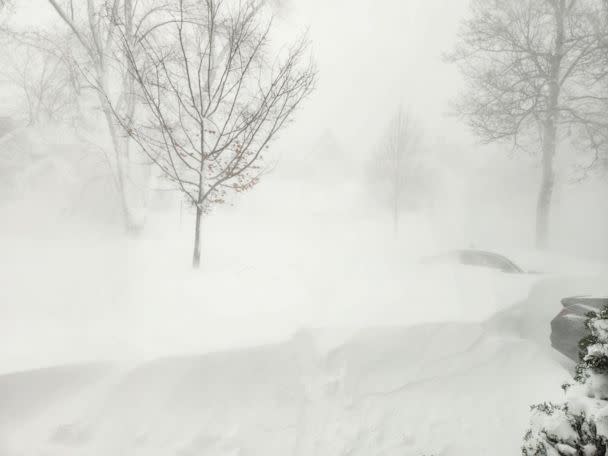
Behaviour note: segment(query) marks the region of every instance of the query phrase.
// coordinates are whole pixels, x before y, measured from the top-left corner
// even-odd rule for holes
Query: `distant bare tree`
[[[64,61],[42,49],[31,41],[34,38],[30,36],[21,40],[13,40],[2,50],[4,65],[0,72],[5,78],[22,91],[23,109],[29,125],[37,124],[41,121],[55,121],[66,120],[76,114],[77,95],[70,72]]]
[[[142,111],[134,119],[115,111],[116,116],[125,131],[196,209],[193,266],[198,268],[201,257],[201,225],[203,214],[215,204],[222,203],[229,192],[243,192],[255,185],[264,169],[263,156],[271,141],[290,119],[298,106],[313,90],[317,72],[306,58],[307,42],[302,40],[286,50],[282,59],[271,61],[269,45],[270,21],[265,20],[259,2],[242,1],[235,5],[219,0],[199,0],[187,3],[181,0],[173,3],[173,7],[166,10],[166,17],[144,37],[132,42],[125,33],[123,43],[129,62],[129,71],[135,83]]]
[[[401,214],[404,208],[412,205],[414,200],[421,197],[420,191],[425,185],[422,178],[422,168],[418,157],[421,135],[410,114],[399,108],[394,115],[371,160],[370,169],[370,176],[375,194],[379,195],[381,200],[390,207],[392,216],[394,233],[398,235]]]
[[[587,90],[581,91],[573,96],[578,103],[583,106],[586,114],[584,129],[575,136],[576,145],[589,151],[587,162],[579,162],[576,167],[579,172],[575,180],[580,181],[587,177],[591,172],[598,171],[606,172],[608,168],[608,35],[604,29],[608,23],[608,0],[601,0],[601,10],[596,18],[599,52],[594,60],[593,64],[585,74],[584,85]],[[594,90],[589,90],[590,86]]]
[[[158,7],[155,2],[146,2],[134,0],[47,0],[74,38],[79,49],[71,63],[76,66],[79,73],[95,92],[109,132],[113,150],[113,168],[121,205],[125,226],[128,232],[138,232],[142,227],[142,220],[135,215],[133,209],[135,199],[140,199],[146,183],[136,182],[132,168],[137,165],[137,158],[132,155],[130,139],[122,135],[112,112],[118,109],[125,118],[133,116],[135,109],[134,82],[129,72],[123,71],[127,66],[124,55],[120,53],[122,41],[133,42],[136,33],[144,35],[143,23]],[[118,36],[117,31],[117,23],[124,24]]]
[[[601,19],[601,0],[473,0],[471,17],[463,23],[457,48],[450,58],[458,64],[466,78],[467,90],[457,104],[457,108],[475,133],[485,142],[510,141],[515,148],[539,147],[542,153],[542,181],[538,195],[536,215],[536,241],[538,248],[546,247],[548,241],[551,203],[555,180],[554,161],[558,144],[565,133],[576,129],[583,134],[589,123],[588,103],[584,99],[592,89],[586,76],[597,60],[607,25]]]
[[[14,5],[13,0],[0,0],[0,39],[2,39],[4,32],[7,28],[6,23],[11,14],[14,10]],[[3,44],[0,40],[0,44]]]

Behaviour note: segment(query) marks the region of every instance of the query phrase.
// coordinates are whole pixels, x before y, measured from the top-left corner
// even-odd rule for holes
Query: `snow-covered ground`
[[[378,238],[379,225],[365,221],[302,226],[297,218],[278,224],[257,223],[254,216],[226,213],[217,225],[212,217],[206,227],[207,244],[205,269],[199,274],[187,269],[188,246],[158,232],[142,240],[118,242],[99,237],[80,242],[61,236],[38,239],[10,237],[2,238],[4,288],[0,289],[2,312],[0,398],[0,455],[132,455],[398,455],[403,456],[492,454],[497,456],[517,454],[532,403],[561,398],[560,386],[568,377],[569,364],[548,346],[548,325],[566,295],[603,292],[602,265],[563,258],[535,259],[540,274],[509,275],[471,267],[423,265],[417,260],[438,246],[418,232],[419,244]],[[10,372],[67,363],[71,366]],[[107,364],[74,364],[101,360],[116,360]]]
[[[0,377],[0,450],[7,455],[202,455],[413,455],[516,454],[528,420],[528,406],[535,402],[559,398],[566,371],[536,345],[511,334],[490,333],[477,323],[445,323],[408,327],[387,327],[362,330],[340,340],[333,331],[304,331],[283,343],[196,356],[172,357],[137,365],[65,367]]]
[[[0,249],[3,255],[0,270],[5,285],[0,288],[1,311],[0,328],[0,373],[65,363],[112,359],[129,360],[238,347],[285,340],[298,329],[326,327],[410,326],[423,323],[451,321],[480,321],[526,298],[531,286],[545,276],[497,274],[480,268],[424,265],[418,260],[432,250],[432,241],[419,234],[420,244],[379,237],[384,225],[366,221],[302,226],[300,219],[269,224],[252,217],[228,214],[209,221],[205,230],[203,271],[193,273],[189,267],[189,226],[184,223],[184,240],[162,234],[135,241],[91,237],[77,240],[66,237],[0,237]]]
[[[358,204],[361,189],[328,185],[325,192],[303,179],[280,179],[263,184],[234,208],[222,207],[204,221],[203,270],[194,273],[189,267],[192,216],[184,209],[150,211],[147,230],[139,240],[127,239],[93,222],[82,226],[76,215],[45,214],[29,211],[25,200],[0,213],[9,223],[0,225],[0,456],[135,455],[349,455],[452,456],[485,454],[516,455],[528,421],[530,403],[561,398],[560,387],[572,365],[548,346],[549,322],[560,310],[559,298],[576,294],[604,294],[608,265],[588,260],[505,249],[506,253],[532,274],[504,274],[473,267],[425,264],[421,259],[450,248],[463,247],[457,228],[433,213],[402,218],[400,236],[394,237],[389,217]]]

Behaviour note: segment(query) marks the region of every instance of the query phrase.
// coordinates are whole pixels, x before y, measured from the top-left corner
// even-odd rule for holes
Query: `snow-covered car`
[[[579,357],[579,351],[578,342],[589,332],[585,326],[586,314],[592,311],[598,311],[608,304],[608,297],[580,296],[572,296],[561,300],[563,308],[555,318],[551,322],[551,334],[550,338],[552,347],[572,360],[578,363]]]
[[[427,256],[420,260],[419,278],[428,278],[425,283],[425,287],[434,286],[444,292],[454,314],[451,318],[484,320],[528,298],[531,288],[544,276],[534,273],[530,273],[508,256],[487,250],[469,249],[458,249]],[[436,287],[439,282],[442,287]]]
[[[506,256],[493,252],[475,249],[463,249],[459,250],[454,250],[447,252],[425,259],[425,263],[438,264],[444,263],[447,264],[460,264],[470,266],[482,267],[496,270],[507,273],[524,273],[525,271]]]

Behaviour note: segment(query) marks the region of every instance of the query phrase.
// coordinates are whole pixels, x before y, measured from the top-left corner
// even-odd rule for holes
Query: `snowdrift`
[[[165,358],[135,366],[82,365],[39,370],[0,377],[0,453],[4,455],[174,455],[178,456],[211,455],[398,455],[402,456],[483,454],[516,455],[528,420],[530,403],[560,398],[559,386],[568,374],[536,345],[516,337],[486,331],[477,323],[426,324],[409,328],[387,327],[362,330],[350,335],[332,331],[303,331],[284,343],[195,356]]]

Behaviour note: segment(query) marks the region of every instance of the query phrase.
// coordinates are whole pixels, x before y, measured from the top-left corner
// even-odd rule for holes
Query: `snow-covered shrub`
[[[608,305],[598,313],[590,312],[587,316],[586,325],[590,334],[579,341],[580,361],[577,366],[574,383],[562,386],[566,393],[566,401],[562,404],[545,403],[532,406],[531,425],[524,438],[522,452],[523,456],[606,456],[608,444]]]

